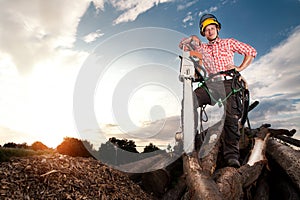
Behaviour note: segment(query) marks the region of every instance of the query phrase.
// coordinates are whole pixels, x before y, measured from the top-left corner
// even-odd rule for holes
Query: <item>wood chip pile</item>
[[[124,199],[153,199],[137,185],[129,179],[126,175],[103,164],[96,160],[89,158],[73,157],[57,154],[51,155],[44,155],[21,158],[14,158],[7,162],[0,163],[0,199],[77,199],[99,199],[103,200]]]

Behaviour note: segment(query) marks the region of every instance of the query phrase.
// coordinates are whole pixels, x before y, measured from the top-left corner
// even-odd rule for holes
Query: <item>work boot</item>
[[[240,166],[240,164],[238,160],[236,159],[230,159],[227,161],[227,165],[230,167],[239,168]]]

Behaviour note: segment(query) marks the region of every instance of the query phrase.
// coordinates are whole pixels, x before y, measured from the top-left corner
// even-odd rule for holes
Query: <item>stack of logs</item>
[[[255,129],[245,129],[245,134],[251,136],[249,140],[241,146],[241,160],[242,166],[239,168],[228,167],[220,161],[221,143],[221,137],[213,145],[205,142],[212,140],[198,141],[196,150],[190,155],[184,155],[175,162],[167,167],[140,175],[139,180],[143,188],[150,192],[154,193],[159,199],[170,200],[208,199],[213,200],[218,199],[223,200],[246,199],[300,199],[300,152],[296,149],[298,145],[299,141],[292,138],[296,131],[283,129],[272,129],[267,124]],[[209,132],[204,132],[208,138],[218,135],[225,134],[219,132],[218,123],[215,126],[211,127]],[[199,156],[200,152],[200,147],[203,149],[210,149],[206,156]],[[181,171],[181,176],[174,178],[174,171]],[[146,159],[139,164],[141,165],[151,165]],[[295,146],[291,147],[291,140]],[[139,166],[136,162],[134,166]],[[178,166],[183,166],[182,170]],[[198,137],[203,139],[203,136]],[[136,179],[136,174],[133,179]]]
[[[237,169],[232,167],[225,167],[216,170],[217,166],[217,158],[220,145],[220,141],[216,143],[212,151],[204,158],[198,159],[196,151],[193,156],[184,156],[184,170],[186,173],[186,180],[188,188],[188,199],[269,199],[271,194],[269,184],[258,184],[258,182],[262,180],[263,175],[275,166],[268,165],[268,160],[265,154],[266,150],[271,160],[279,165],[284,172],[288,175],[291,186],[287,194],[283,194],[283,190],[280,194],[293,197],[289,199],[299,198],[300,184],[300,165],[299,160],[300,156],[300,152],[278,142],[270,137],[276,137],[284,134],[291,137],[295,132],[295,130],[290,131],[282,129],[270,129],[269,126],[264,125],[258,129],[250,131],[254,138],[253,147],[249,153],[249,157],[245,157],[244,165]],[[217,128],[209,133],[212,134],[216,134]],[[279,174],[272,174],[272,176],[279,176]],[[263,185],[268,188],[263,189]],[[209,144],[201,144],[205,146]]]

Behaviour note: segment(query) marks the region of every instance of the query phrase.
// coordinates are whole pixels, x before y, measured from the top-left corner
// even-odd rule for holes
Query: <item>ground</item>
[[[91,158],[73,157],[57,154],[52,154],[33,156],[22,158],[13,158],[7,162],[0,162],[0,178],[1,182],[0,191],[0,199],[90,199],[112,200],[115,199],[153,199],[150,195],[146,193],[136,184],[130,180],[126,174],[113,169],[102,163]]]

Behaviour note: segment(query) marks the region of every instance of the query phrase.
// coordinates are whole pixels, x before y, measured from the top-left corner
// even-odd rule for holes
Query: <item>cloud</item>
[[[276,127],[289,128],[294,128],[299,129],[300,125],[298,124],[300,115],[300,107],[299,103],[300,95],[300,59],[299,55],[300,49],[300,26],[295,28],[288,38],[280,44],[272,49],[269,53],[261,57],[242,73],[248,81],[250,89],[250,93],[252,98],[260,101],[259,106],[251,112],[251,119],[257,123],[261,122],[274,124]],[[282,127],[285,125],[289,125],[289,127]]]
[[[191,26],[193,25],[194,18],[193,20],[192,12],[188,12],[187,15],[182,21],[182,23],[183,21],[185,28],[187,23],[190,27]]]
[[[89,0],[75,2],[64,0],[42,1],[44,0],[30,0],[26,1],[18,0],[2,0],[0,3],[0,71],[0,89],[1,93],[0,102],[0,126],[8,127],[14,131],[2,131],[1,139],[5,137],[5,133],[10,134],[14,132],[14,138],[18,137],[25,142],[34,138],[43,138],[43,141],[54,144],[62,137],[62,133],[72,133],[73,128],[72,103],[72,94],[76,77],[83,62],[87,56],[87,52],[73,50],[72,48],[76,39],[76,33],[78,24],[80,18],[86,10],[90,2]]]
[[[300,90],[300,59],[299,55],[300,49],[300,26],[298,26],[287,39],[277,46],[272,49],[269,53],[261,57],[256,61],[248,68],[243,72],[250,84],[253,88],[251,93],[255,96],[270,96],[276,94],[288,94],[295,93],[299,94]],[[252,86],[258,85],[261,87],[254,87]]]
[[[0,51],[8,54],[21,73],[27,73],[37,64],[42,60],[48,59],[49,60],[53,59],[52,54],[59,48],[72,48],[75,41],[77,28],[80,18],[86,10],[89,3],[89,0],[81,1],[55,0],[48,1],[38,0],[30,0],[26,1],[18,0],[2,0],[0,4],[0,27],[6,27],[1,29],[0,36],[1,40]]]
[[[104,35],[105,34],[100,32],[102,31],[99,29],[94,32],[90,33],[87,35],[83,37],[83,39],[86,43],[90,43],[94,41],[98,38]]]
[[[218,10],[218,7],[216,6],[212,6],[214,7],[210,7],[210,8],[203,11],[200,11],[198,15],[199,16],[201,16],[206,13],[210,13],[214,12]]]
[[[145,12],[155,6],[156,6],[161,3],[165,3],[175,1],[173,0],[149,0],[145,1],[135,0],[111,0],[110,2],[116,9],[120,11],[125,11],[116,19],[115,19],[113,23],[114,25],[125,22],[133,21],[141,14]]]
[[[278,114],[283,113],[289,113],[297,111],[295,105],[293,105],[293,100],[291,99],[282,99],[282,97],[280,94],[279,96],[264,98],[261,99],[261,102],[258,107],[253,114],[251,112],[251,116],[255,118],[257,120],[264,120],[268,118],[268,116],[278,116]]]
[[[5,145],[3,144],[11,142],[18,143],[22,143],[28,139],[29,138],[31,139],[30,144],[35,141],[31,137],[31,135],[14,130],[11,129],[6,127],[0,126],[0,135],[1,141],[0,145]],[[21,138],[20,136],[21,134]]]
[[[185,4],[181,4],[177,6],[177,11],[180,11],[186,9],[190,7],[196,3],[197,3],[197,0],[193,1],[192,1]]]
[[[104,5],[106,0],[93,0],[93,2],[95,6],[96,9],[99,9],[104,10]]]
[[[172,116],[154,121],[150,121],[143,126],[139,127],[135,130],[130,132],[125,132],[121,131],[122,128],[117,125],[109,125],[105,126],[105,125],[101,127],[102,130],[100,134],[103,138],[104,135],[107,141],[110,137],[123,138],[133,140],[140,146],[146,146],[151,142],[157,146],[166,148],[168,144],[174,145],[175,140],[174,140],[176,132],[180,131],[180,116]],[[99,134],[95,136],[99,138]],[[94,144],[96,146],[100,144]]]

